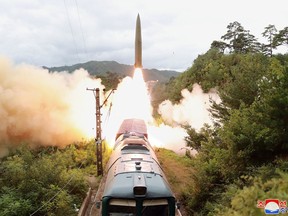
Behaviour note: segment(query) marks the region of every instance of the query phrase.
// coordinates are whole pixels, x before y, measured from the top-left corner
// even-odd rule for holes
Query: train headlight
[[[139,175],[134,177],[134,182],[133,193],[135,197],[145,197],[146,195],[147,189],[144,175],[142,174]]]
[[[147,190],[146,186],[135,186],[133,189],[134,196],[138,197],[142,197],[146,195]]]

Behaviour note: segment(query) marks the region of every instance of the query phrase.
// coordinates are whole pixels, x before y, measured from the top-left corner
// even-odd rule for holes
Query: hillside
[[[90,62],[76,64],[71,66],[52,67],[48,67],[44,66],[44,68],[48,69],[50,71],[65,71],[72,72],[78,69],[82,68],[86,70],[92,75],[98,75],[102,76],[106,74],[108,72],[115,73],[120,76],[123,77],[127,76],[131,76],[134,70],[134,66],[130,65],[121,64],[115,61],[88,61]],[[145,81],[156,80],[160,82],[166,82],[172,77],[177,77],[180,73],[176,71],[168,70],[147,69],[143,69],[144,73],[143,74]]]

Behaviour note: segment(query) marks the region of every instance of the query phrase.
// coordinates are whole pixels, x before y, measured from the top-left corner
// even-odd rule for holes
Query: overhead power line
[[[75,0],[75,3],[77,11],[79,24],[82,37],[83,42],[83,46],[85,54],[88,55],[87,53],[87,49],[86,42],[83,29],[81,20],[80,16],[79,9],[78,5],[77,0]]]
[[[57,197],[58,194],[63,191],[66,186],[70,183],[75,176],[75,172],[61,189],[60,187],[60,190],[57,192],[56,192],[54,196],[53,196],[48,200],[41,206],[31,214],[29,215],[32,216],[38,212],[45,206]],[[80,168],[84,165],[81,163],[78,168],[78,169],[82,169]]]
[[[68,9],[66,2],[66,0],[63,0],[64,2],[66,14],[70,30],[72,37],[75,50],[77,58],[78,58],[78,62],[80,62],[80,59],[78,47],[76,41],[74,32],[72,26],[70,17]]]

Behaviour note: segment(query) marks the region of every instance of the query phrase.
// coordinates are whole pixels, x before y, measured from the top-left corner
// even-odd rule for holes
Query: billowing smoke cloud
[[[8,60],[0,57],[0,157],[6,155],[10,149],[16,147],[23,142],[27,142],[30,146],[47,145],[63,147],[75,141],[95,137],[95,99],[93,93],[86,90],[86,88],[97,88],[104,89],[100,79],[91,79],[87,71],[80,69],[72,73],[64,72],[49,73],[48,70],[28,65],[15,66]],[[197,130],[205,123],[211,124],[208,109],[210,105],[209,98],[220,102],[218,95],[212,91],[207,94],[203,93],[201,87],[195,84],[192,93],[187,90],[182,91],[183,98],[180,103],[174,105],[169,101],[164,101],[159,107],[159,112],[167,123],[173,127],[163,124],[159,126],[153,125],[150,100],[141,71],[135,71],[134,79],[127,77],[120,83],[115,93],[111,97],[107,105],[101,110],[103,114],[103,122],[102,126],[104,137],[113,141],[117,130],[121,122],[126,118],[142,118],[148,123],[148,131],[151,144],[160,147],[164,147],[178,152],[185,152],[186,145],[184,138],[188,134],[179,125],[188,124]],[[113,104],[111,115],[109,115],[110,100]],[[105,98],[101,95],[101,102]],[[108,124],[105,125],[107,115]]]
[[[172,127],[168,125],[162,124],[158,126],[149,126],[148,129],[149,139],[152,145],[157,147],[160,148],[164,148],[172,150],[178,154],[182,154],[186,152],[186,143],[184,138],[188,135],[187,134],[185,130],[179,126]]]
[[[197,152],[186,147],[185,137],[188,136],[185,129],[180,126],[183,125],[188,125],[197,130],[198,130],[204,126],[204,124],[208,124],[212,125],[212,119],[208,110],[211,105],[211,100],[212,100],[218,103],[220,102],[220,98],[213,88],[209,93],[204,93],[199,84],[193,84],[193,89],[190,93],[187,89],[181,90],[182,98],[179,104],[172,104],[172,102],[168,100],[161,103],[158,110],[166,124],[162,124],[157,127],[150,127],[149,132],[152,136],[153,142],[156,146],[160,147],[164,147],[170,149],[179,154],[184,154],[188,150],[193,156]]]
[[[23,142],[27,142],[31,145],[51,145],[64,146],[78,140],[85,139],[94,132],[91,128],[95,127],[95,101],[92,94],[86,91],[86,88],[105,88],[101,84],[101,80],[92,80],[89,76],[88,72],[84,70],[78,70],[71,74],[66,72],[56,73],[50,73],[46,70],[32,66],[24,65],[15,66],[8,60],[4,58],[0,58],[0,117],[1,121],[0,128],[0,157],[8,153],[9,149],[17,146]]]
[[[205,123],[211,125],[212,125],[212,119],[208,110],[211,105],[210,98],[217,103],[220,103],[220,98],[216,92],[213,88],[209,93],[204,93],[200,85],[194,83],[193,89],[190,93],[187,89],[181,90],[182,98],[179,104],[172,104],[172,102],[168,100],[165,101],[160,104],[158,112],[159,112],[164,120],[171,125],[189,125],[198,131]]]
[[[187,135],[186,130],[180,126],[184,124],[187,124],[198,130],[206,124],[212,124],[212,120],[210,117],[209,109],[211,104],[210,99],[211,99],[219,103],[220,99],[216,92],[212,90],[207,94],[204,93],[199,85],[194,84],[192,93],[185,89],[181,92],[183,97],[179,104],[174,105],[168,100],[163,102],[159,107],[159,111],[166,124],[162,124],[157,127],[152,120],[151,108],[149,96],[143,78],[138,80],[137,76],[142,75],[142,71],[135,71],[134,78],[127,77],[119,84],[116,93],[112,96],[113,106],[108,126],[103,129],[105,137],[111,142],[109,142],[113,147],[113,142],[117,130],[123,120],[127,118],[140,118],[145,120],[147,124],[149,140],[153,146],[166,148],[181,154],[185,153],[187,149],[185,139]],[[190,152],[195,155],[195,150]]]

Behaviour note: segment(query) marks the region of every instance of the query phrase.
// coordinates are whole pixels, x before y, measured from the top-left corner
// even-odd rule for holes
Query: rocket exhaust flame
[[[0,117],[1,121],[0,128],[0,157],[7,155],[10,149],[17,147],[20,143],[27,142],[32,146],[42,145],[63,147],[76,141],[94,138],[95,132],[95,101],[91,94],[87,93],[86,88],[100,88],[101,92],[104,88],[100,79],[91,79],[87,71],[82,69],[77,70],[72,73],[61,72],[51,73],[44,69],[25,65],[15,66],[6,59],[0,57]],[[152,145],[163,147],[167,147],[177,152],[185,145],[184,138],[186,134],[185,130],[179,127],[173,128],[163,124],[159,126],[153,126],[152,108],[150,102],[150,97],[143,78],[142,71],[142,47],[140,18],[138,14],[136,25],[135,48],[135,69],[133,78],[129,77],[124,78],[117,87],[117,91],[109,98],[107,105],[103,106],[102,112],[104,117],[110,113],[109,121],[102,126],[104,138],[110,143],[114,142],[115,135],[120,125],[124,119],[133,118],[143,119],[146,123],[148,127],[149,138]],[[191,98],[187,92],[182,93],[184,98],[183,103],[186,107],[187,113],[180,109],[176,113],[180,113],[182,122],[189,118],[191,106],[199,107],[199,103],[206,104],[207,96],[205,100],[193,100],[198,102],[190,103]],[[181,104],[173,106],[170,103],[170,106],[162,107],[161,110],[163,118],[173,117],[172,122],[176,123],[179,119],[172,110],[183,105]],[[113,105],[111,113],[109,108],[112,101]],[[103,101],[105,95],[101,95],[100,101]],[[199,97],[203,97],[203,92],[199,92]],[[192,124],[193,120],[187,122]]]
[[[86,90],[87,87],[92,88],[97,87],[104,89],[100,79],[95,80],[90,78],[88,72],[84,70],[77,70],[71,74],[63,72],[59,73],[50,73],[46,70],[26,65],[14,66],[6,59],[0,58],[0,117],[1,121],[0,128],[0,157],[7,155],[9,150],[16,147],[23,142],[27,142],[31,145],[57,146],[64,147],[73,142],[93,138],[95,134],[95,100]],[[117,131],[122,121],[128,118],[139,118],[145,120],[148,127],[149,138],[152,144],[161,147],[165,147],[173,150],[179,152],[181,148],[185,146],[184,137],[186,134],[185,130],[179,127],[173,128],[163,124],[159,126],[153,125],[152,110],[150,103],[150,98],[143,77],[141,69],[135,69],[133,78],[127,77],[122,80],[114,94],[109,99],[106,106],[103,107],[103,116],[105,119],[112,101],[113,105],[109,120],[106,125],[102,125],[104,138],[113,143]],[[167,107],[161,110],[163,118],[170,116],[174,117],[173,121],[177,123],[174,112],[175,107],[178,111],[180,106],[185,106],[185,110],[192,110],[192,107],[198,107],[208,103],[208,96],[201,92],[193,91],[196,97],[203,97],[203,101],[193,99],[195,97],[184,95],[185,99],[182,104]],[[180,110],[182,114],[181,121],[186,120],[193,125],[193,121],[188,121],[191,112],[185,112]],[[203,113],[207,114],[207,110],[203,107]],[[105,100],[103,94],[101,100]]]
[[[103,129],[104,135],[110,144],[113,145],[115,135],[120,125],[124,119],[132,118],[143,119],[147,123],[152,121],[152,108],[150,102],[150,97],[145,83],[143,77],[141,68],[135,69],[133,78],[129,77],[124,78],[117,88],[111,99],[113,104],[113,107],[110,115],[110,119],[108,125],[106,126],[107,130]]]

